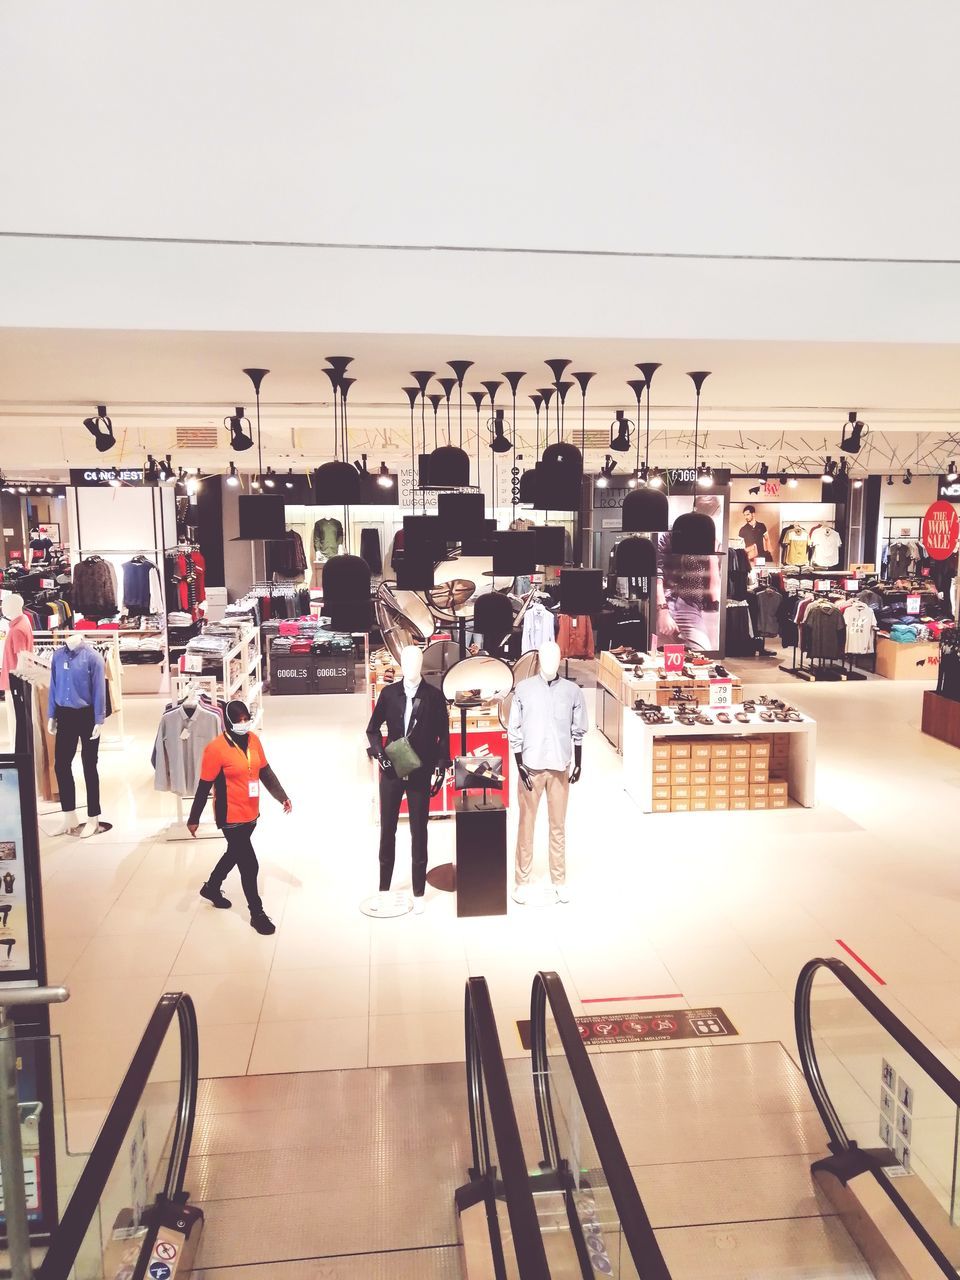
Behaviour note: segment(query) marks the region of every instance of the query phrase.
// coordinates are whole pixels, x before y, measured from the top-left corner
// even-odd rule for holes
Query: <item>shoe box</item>
[[[766,809],[787,807],[786,755],[776,746],[776,739],[789,736],[773,734],[724,738],[700,737],[687,741],[672,739],[655,739],[653,749],[653,812],[674,812]]]

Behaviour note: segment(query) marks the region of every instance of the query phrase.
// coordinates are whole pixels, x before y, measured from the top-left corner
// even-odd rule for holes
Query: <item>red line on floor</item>
[[[878,973],[874,970],[855,952],[841,939],[836,939],[837,944],[841,947],[880,985],[886,985],[885,980],[880,977]]]
[[[682,993],[668,993],[666,994],[644,995],[633,995],[601,998],[583,999],[580,1003],[587,1004],[598,1003],[621,1002],[635,1000],[648,1000],[683,999]]]

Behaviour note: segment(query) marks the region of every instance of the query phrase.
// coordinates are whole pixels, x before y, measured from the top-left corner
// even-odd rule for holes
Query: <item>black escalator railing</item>
[[[940,1246],[953,1234],[956,1248],[956,1223],[960,1214],[957,1182],[960,1081],[875,993],[843,961],[833,958],[814,958],[801,969],[795,992],[795,1027],[802,1068],[814,1102],[828,1133],[831,1156],[813,1167],[830,1171],[843,1181],[870,1172],[946,1276],[957,1278],[957,1267]],[[913,1088],[922,1084],[928,1105],[895,1109],[895,1124],[901,1123],[901,1113],[914,1112],[910,1118],[915,1168],[922,1191],[916,1196],[918,1179],[892,1179],[885,1170],[896,1171],[897,1157],[882,1144],[870,1149],[848,1135],[848,1126],[861,1133],[862,1114],[852,1108],[849,1125],[844,1124],[838,1110],[850,1105],[833,1099],[824,1075],[834,1075],[836,1095],[849,1092],[852,1081],[878,1104],[882,1085],[888,1085],[899,1102],[896,1085],[883,1076],[893,1060],[905,1055]],[[833,991],[818,989],[819,1000],[814,999],[815,979],[825,972],[832,976],[869,1016],[837,1010]],[[824,1021],[824,1030],[815,1033],[813,1007]],[[938,1141],[936,1114],[940,1114],[939,1152],[934,1149]],[[815,1040],[820,1038],[825,1052],[819,1057]],[[940,1195],[926,1193],[940,1183]],[[876,1116],[869,1122],[876,1135]],[[932,1098],[943,1105],[928,1106]]]
[[[38,1280],[68,1280],[91,1226],[95,1223],[100,1203],[139,1109],[168,1032],[175,1018],[179,1022],[180,1044],[179,1086],[166,1174],[160,1199],[173,1205],[185,1202],[184,1182],[194,1127],[197,1101],[199,1040],[196,1013],[190,996],[182,993],[163,994],[155,1007],[44,1258],[36,1273]],[[149,1234],[133,1274],[141,1277],[146,1270],[152,1238]]]
[[[519,1274],[520,1280],[551,1280],[490,996],[485,979],[476,977],[468,979],[465,996],[465,1031],[468,1105],[472,1146],[471,1183],[458,1194],[462,1208],[468,1204],[470,1191],[479,1191],[485,1203],[495,1277],[505,1280],[508,1274]],[[512,1252],[516,1259],[516,1272],[506,1264],[506,1252]],[[507,1221],[500,1217],[500,1207],[505,1206]]]
[[[588,1259],[593,1247],[606,1247],[578,1218],[577,1197],[579,1178],[569,1140],[565,1143],[555,1109],[556,1068],[550,1059],[561,1061],[569,1078],[562,1083],[567,1094],[571,1083],[587,1131],[600,1169],[604,1195],[609,1195],[616,1218],[616,1229],[625,1242],[633,1268],[641,1280],[670,1280],[670,1275],[629,1166],[560,978],[554,972],[539,972],[534,979],[531,997],[532,1067],[544,1168],[566,1184],[567,1211],[576,1242],[588,1242]],[[622,1272],[614,1259],[614,1275]],[[634,1274],[625,1266],[622,1274]]]

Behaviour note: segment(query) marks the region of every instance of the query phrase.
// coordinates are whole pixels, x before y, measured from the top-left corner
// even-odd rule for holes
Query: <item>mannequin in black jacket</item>
[[[427,830],[430,798],[439,792],[450,763],[449,714],[442,693],[421,679],[422,651],[415,646],[408,646],[401,654],[402,680],[383,688],[367,728],[371,756],[377,759],[381,767],[380,782],[381,833],[380,840],[380,893],[390,890],[395,860],[396,829],[403,795],[407,794],[412,855],[412,881],[415,912],[422,913],[427,863]],[[398,777],[384,749],[382,730],[386,726],[388,744],[406,737],[422,763],[406,778]]]

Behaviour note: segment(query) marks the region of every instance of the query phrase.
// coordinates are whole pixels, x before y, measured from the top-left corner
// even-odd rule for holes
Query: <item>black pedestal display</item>
[[[489,796],[485,805],[481,794],[464,793],[456,801],[456,884],[458,917],[502,915],[507,913],[507,811],[499,797]]]

